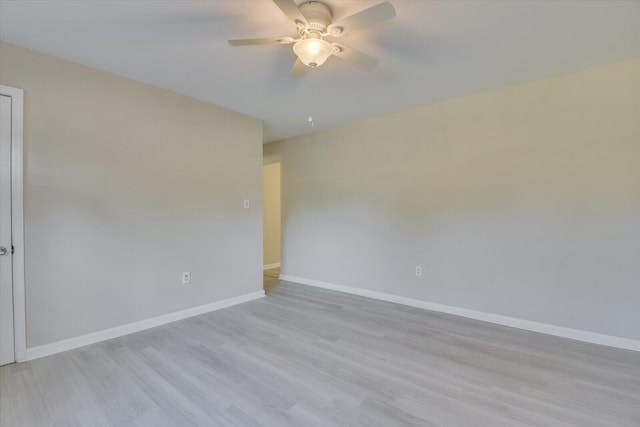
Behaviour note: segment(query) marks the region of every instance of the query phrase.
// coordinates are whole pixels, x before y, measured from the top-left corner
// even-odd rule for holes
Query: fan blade
[[[396,16],[396,11],[390,2],[384,2],[354,14],[348,17],[333,23],[328,26],[328,32],[331,36],[338,37],[346,35],[358,30],[380,23],[393,18]]]
[[[370,56],[356,50],[343,45],[337,43],[333,43],[334,49],[333,55],[334,55],[353,64],[354,65],[364,70],[369,71],[373,70],[376,66],[379,61],[375,58]]]
[[[266,38],[246,39],[232,40],[228,40],[228,43],[233,46],[259,45],[278,44],[289,44],[294,42],[296,40],[292,37],[287,36],[283,37],[270,37]]]
[[[296,25],[297,26],[301,25],[305,26],[309,25],[307,20],[298,7],[294,0],[273,0],[276,5],[281,9],[283,13],[293,20]]]
[[[303,76],[306,72],[308,67],[299,59],[297,59],[292,69],[290,77],[294,78],[298,78]]]

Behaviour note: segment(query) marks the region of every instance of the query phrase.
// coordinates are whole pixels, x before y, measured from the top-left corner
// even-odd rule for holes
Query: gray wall
[[[339,128],[267,145],[265,151],[266,162],[282,161],[283,199],[283,274],[398,295],[448,305],[640,340],[640,60],[634,60],[472,95],[344,126]],[[423,266],[423,277],[415,277],[415,265]]]
[[[40,345],[256,291],[262,290],[262,126],[259,120],[150,86],[6,44],[0,44],[0,82],[25,89],[25,188],[27,338],[29,347]],[[192,283],[187,286],[181,284],[181,272],[192,271]],[[244,198],[252,199],[252,209],[243,211],[241,204]]]

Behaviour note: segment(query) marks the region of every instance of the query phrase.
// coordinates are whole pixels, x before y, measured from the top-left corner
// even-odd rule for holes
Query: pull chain
[[[309,104],[308,102],[310,116],[309,114],[308,118],[308,122],[313,129],[315,127],[315,123],[312,114],[316,112],[316,93],[315,86],[311,82],[309,88]],[[308,77],[312,77],[310,76],[314,72],[310,72]],[[310,79],[306,80],[310,81]]]

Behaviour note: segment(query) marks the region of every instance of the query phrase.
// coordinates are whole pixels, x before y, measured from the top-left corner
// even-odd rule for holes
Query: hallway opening
[[[267,294],[271,291],[276,284],[280,273],[281,261],[281,163],[272,163],[263,166],[263,255],[264,289]]]

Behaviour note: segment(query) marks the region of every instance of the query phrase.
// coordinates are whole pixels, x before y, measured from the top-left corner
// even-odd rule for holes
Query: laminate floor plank
[[[400,305],[280,281],[274,272],[265,276],[268,297],[49,357],[0,368],[0,423],[1,427],[78,426],[235,426],[466,426],[640,426],[640,353],[574,341]]]

